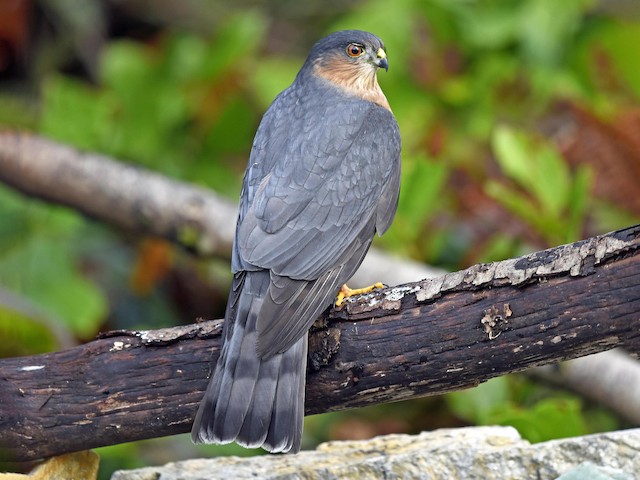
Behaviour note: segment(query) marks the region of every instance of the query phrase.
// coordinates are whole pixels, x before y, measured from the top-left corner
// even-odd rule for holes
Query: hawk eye
[[[363,46],[358,44],[352,43],[353,44],[349,44],[346,50],[347,54],[351,57],[358,57],[362,55],[365,51]]]

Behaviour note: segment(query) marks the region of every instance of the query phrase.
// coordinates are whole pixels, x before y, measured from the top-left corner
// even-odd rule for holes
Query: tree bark
[[[307,415],[441,393],[473,386],[499,375],[623,346],[630,352],[640,353],[640,225],[619,231],[502,262],[478,265],[433,279],[377,291],[348,300],[340,308],[330,310],[317,322],[311,337],[306,407]],[[88,344],[52,354],[0,360],[0,447],[16,461],[31,460],[94,447],[187,432],[210,375],[210,361],[216,361],[220,344],[221,321],[210,321],[158,331],[111,332]]]

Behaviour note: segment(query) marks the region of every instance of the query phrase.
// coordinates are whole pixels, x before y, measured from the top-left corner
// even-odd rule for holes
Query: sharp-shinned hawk
[[[224,443],[235,441],[246,447],[261,447],[272,452],[300,451],[303,424],[308,329],[321,313],[331,305],[341,285],[349,279],[361,263],[376,232],[381,235],[389,228],[396,210],[399,192],[401,143],[398,126],[376,78],[378,68],[388,69],[385,47],[379,37],[361,30],[335,32],[316,43],[291,86],[278,95],[266,112],[257,131],[244,178],[232,258],[233,281],[225,315],[222,349],[213,375],[194,421],[192,436],[195,442]]]

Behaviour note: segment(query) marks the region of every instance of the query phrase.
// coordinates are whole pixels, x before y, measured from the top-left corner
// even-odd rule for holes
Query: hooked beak
[[[389,66],[386,53],[383,48],[379,48],[377,52],[376,57],[375,64],[380,68],[384,68],[386,72],[387,71],[388,71]]]

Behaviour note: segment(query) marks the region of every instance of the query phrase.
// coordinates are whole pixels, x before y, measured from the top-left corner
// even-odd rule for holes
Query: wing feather
[[[378,213],[380,199],[384,197],[386,206],[382,215],[385,224],[390,222],[397,199],[397,185],[388,185],[399,165],[399,141],[393,131],[387,132],[381,126],[392,117],[388,111],[376,106],[356,104],[363,112],[359,124],[352,126],[343,135],[353,136],[347,150],[338,152],[324,164],[318,161],[308,168],[317,170],[313,177],[316,188],[306,188],[305,184],[312,176],[296,180],[295,175],[273,171],[263,175],[252,199],[248,200],[242,221],[238,228],[237,247],[243,263],[272,270],[278,274],[298,279],[313,280],[332,268],[342,249],[356,238]],[[379,135],[389,135],[390,147],[386,153],[378,149],[375,159],[368,152],[368,147]],[[311,246],[322,246],[326,251],[322,258],[312,257],[313,261],[301,260],[300,255]],[[303,156],[298,159],[283,158],[281,164],[290,164],[295,161],[308,165],[310,160],[304,151],[290,147]],[[326,168],[326,163],[335,164],[335,157],[341,157],[339,168],[317,171]],[[312,137],[300,143],[316,145]]]

